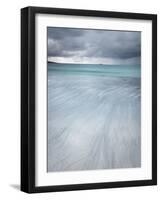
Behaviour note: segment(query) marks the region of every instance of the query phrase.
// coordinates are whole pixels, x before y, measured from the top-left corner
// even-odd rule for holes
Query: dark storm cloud
[[[57,39],[60,40],[65,37],[67,38],[68,37],[75,37],[82,36],[84,33],[84,31],[80,29],[76,29],[62,28],[57,28],[49,27],[48,30],[48,37],[51,38]]]
[[[85,57],[89,59],[94,58],[105,59],[103,58],[115,59],[128,60],[128,59],[140,61],[141,47],[141,36],[140,32],[115,31],[95,30],[78,29],[60,28],[48,28],[48,56],[57,57],[72,57],[76,56],[80,58],[84,58]]]
[[[72,56],[74,52],[82,50],[85,48],[85,44],[81,42],[84,34],[84,31],[79,29],[60,28],[48,28],[48,56],[63,56],[67,57]]]

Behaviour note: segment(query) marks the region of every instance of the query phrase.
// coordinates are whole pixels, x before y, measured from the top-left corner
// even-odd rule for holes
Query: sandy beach
[[[141,167],[141,130],[140,123],[141,118],[140,107],[140,78],[128,77],[93,76],[87,75],[68,75],[60,73],[48,73],[48,172],[61,171],[87,170],[104,169],[127,168]]]

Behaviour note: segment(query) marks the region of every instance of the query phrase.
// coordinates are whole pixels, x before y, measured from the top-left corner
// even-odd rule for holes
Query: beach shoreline
[[[69,171],[104,169],[132,168],[141,167],[141,94],[140,77],[135,77],[136,73],[130,76],[122,76],[122,77],[109,75],[101,76],[93,74],[86,74],[79,71],[75,73],[58,72],[58,70],[51,70],[49,66],[48,71],[48,168],[48,172]]]

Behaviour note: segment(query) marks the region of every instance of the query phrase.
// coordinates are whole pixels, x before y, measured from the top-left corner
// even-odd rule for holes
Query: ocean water
[[[48,172],[86,170],[128,168],[136,168],[141,166],[141,84],[140,82],[141,70],[139,65],[127,65],[123,66],[119,65],[100,65],[56,64],[48,63],[48,155],[47,168]]]
[[[123,77],[131,77],[140,78],[141,74],[141,70],[140,65],[111,65],[93,64],[58,64],[48,63],[48,72],[50,73],[54,72],[53,73],[57,72],[57,73],[82,75],[87,75],[104,76]]]

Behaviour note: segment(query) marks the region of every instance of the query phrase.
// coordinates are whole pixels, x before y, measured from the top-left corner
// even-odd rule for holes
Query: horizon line
[[[51,61],[47,61],[47,63],[60,64],[75,64],[88,65],[86,64],[91,65],[95,64],[98,65],[141,65],[141,63],[139,64],[140,63],[132,64],[117,64],[103,63],[76,63],[72,62],[74,63],[70,62],[72,63],[66,62],[68,63],[62,62],[57,62]]]

